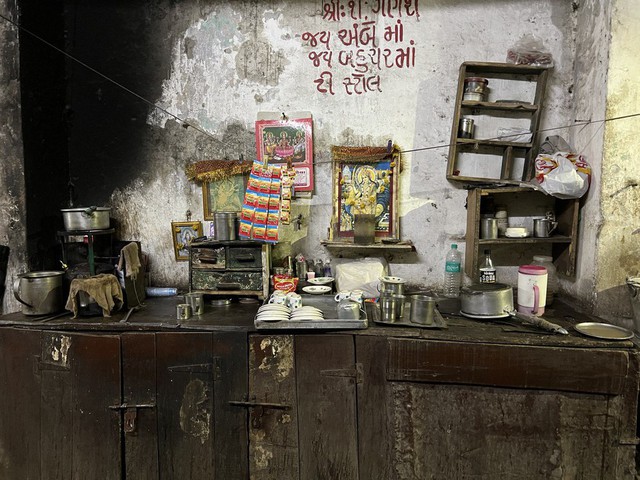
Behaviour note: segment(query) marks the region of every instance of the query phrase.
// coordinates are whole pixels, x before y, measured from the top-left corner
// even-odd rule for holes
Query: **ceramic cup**
[[[272,293],[268,302],[268,303],[275,304],[286,304],[287,302],[287,295],[284,291],[277,290]]]
[[[297,309],[301,307],[302,305],[302,297],[298,294],[294,292],[291,292],[286,295],[286,304],[292,309]]]
[[[361,290],[352,290],[350,291],[342,291],[337,293],[334,298],[336,302],[340,302],[342,300],[351,300],[362,304],[364,292]]]

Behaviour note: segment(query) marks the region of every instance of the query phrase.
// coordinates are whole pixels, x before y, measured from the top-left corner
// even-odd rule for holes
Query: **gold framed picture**
[[[332,236],[335,240],[342,238],[354,238],[354,216],[358,214],[375,215],[375,237],[377,242],[382,238],[399,239],[398,198],[400,163],[399,156],[395,150],[389,152],[386,148],[366,147],[333,147],[333,215]]]
[[[214,220],[214,212],[219,211],[229,212],[232,211],[241,211],[247,182],[248,178],[248,174],[237,174],[220,180],[202,183],[204,220]]]
[[[176,261],[185,261],[189,259],[189,244],[196,238],[202,236],[202,225],[200,221],[186,221],[184,222],[171,222],[173,243]]]

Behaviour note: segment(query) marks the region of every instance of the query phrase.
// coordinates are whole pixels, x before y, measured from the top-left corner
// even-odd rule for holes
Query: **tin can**
[[[461,118],[459,127],[458,136],[459,138],[463,138],[470,139],[474,137],[474,128],[475,130],[474,120],[469,118]]]

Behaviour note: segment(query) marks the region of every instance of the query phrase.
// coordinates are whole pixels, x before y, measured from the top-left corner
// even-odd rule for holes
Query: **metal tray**
[[[611,340],[628,340],[634,337],[634,332],[622,327],[604,323],[592,322],[584,322],[582,323],[576,324],[574,328],[580,333],[587,336],[600,339]]]
[[[266,321],[254,320],[255,327],[259,330],[287,330],[291,329],[320,330],[349,329],[363,329],[368,327],[368,320],[366,312],[362,314],[359,319],[347,320],[337,318],[337,303],[334,298],[335,293],[327,293],[329,294],[316,295],[301,294],[302,298],[302,304],[316,307],[323,311],[324,316],[324,320],[300,320]]]

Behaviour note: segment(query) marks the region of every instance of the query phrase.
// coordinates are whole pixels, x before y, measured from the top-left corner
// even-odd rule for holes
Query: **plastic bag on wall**
[[[538,38],[530,34],[526,34],[513,46],[507,50],[507,62],[511,64],[536,66],[546,68],[552,68],[554,65],[552,54],[546,51],[542,41]]]
[[[579,198],[583,196],[589,188],[591,176],[591,168],[582,155],[566,152],[556,152],[552,154],[539,154],[535,160],[535,168],[536,172],[535,181],[543,191],[551,195],[561,199]]]

